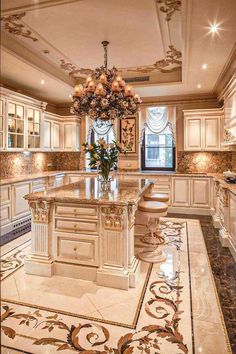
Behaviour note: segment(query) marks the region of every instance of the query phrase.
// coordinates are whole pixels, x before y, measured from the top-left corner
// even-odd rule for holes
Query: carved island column
[[[214,208],[213,223],[214,227],[218,229],[220,228],[220,209],[219,211],[220,203],[220,192],[219,194],[220,185],[219,181],[215,180],[214,183],[214,191],[213,189],[214,197]]]
[[[30,254],[26,257],[25,262],[25,273],[30,274],[39,275],[51,277],[53,274],[53,259],[51,258],[52,246],[52,223],[53,203],[50,201],[35,200],[37,201],[29,201],[30,209],[31,209],[32,221],[31,239],[32,241],[31,250]]]
[[[101,285],[128,290],[129,287],[134,286],[135,282],[135,277],[138,271],[138,265],[139,261],[134,262],[134,255],[130,248],[134,247],[133,232],[130,232],[130,226],[128,218],[130,214],[130,212],[127,205],[105,205],[100,207],[100,266],[97,272],[97,283]]]

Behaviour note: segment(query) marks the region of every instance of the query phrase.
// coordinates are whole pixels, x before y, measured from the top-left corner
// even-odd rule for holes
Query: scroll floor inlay
[[[165,248],[167,258],[164,263],[150,266],[146,263],[142,263],[142,271],[138,287],[127,291],[102,287],[90,282],[54,276],[46,279],[41,277],[25,275],[23,266],[10,274],[2,283],[2,337],[3,353],[11,353],[11,349],[32,353],[59,352],[68,353],[77,352],[89,354],[147,353],[154,354],[181,354],[198,353],[200,349],[205,354],[224,354],[231,353],[218,304],[210,269],[207,260],[207,255],[204,248],[199,248],[199,244],[204,242],[199,222],[193,220],[163,219],[162,228],[167,240]],[[198,280],[204,263],[205,279],[208,285],[207,289],[209,297],[203,298]],[[200,249],[199,254],[194,253],[194,244]]]

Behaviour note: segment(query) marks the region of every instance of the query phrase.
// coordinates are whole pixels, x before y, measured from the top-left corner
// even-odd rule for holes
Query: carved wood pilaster
[[[43,224],[47,224],[51,221],[52,211],[52,202],[44,201],[36,200],[38,201],[31,201],[30,200],[29,205],[31,209],[33,222],[38,224],[39,223]]]

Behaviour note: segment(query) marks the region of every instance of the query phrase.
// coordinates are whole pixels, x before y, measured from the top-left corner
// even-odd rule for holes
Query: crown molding
[[[173,105],[178,104],[197,103],[204,103],[202,102],[209,103],[213,103],[217,105],[215,106],[220,106],[216,96],[212,94],[204,94],[198,95],[200,94],[190,94],[188,95],[178,95],[168,96],[150,97],[146,97],[142,98],[141,108],[142,107],[144,107],[148,105],[160,104],[164,104]]]
[[[216,95],[219,101],[223,101],[223,92],[224,92],[227,85],[228,85],[236,71],[236,41],[225,64],[215,84],[213,91],[215,95]]]
[[[35,1],[29,0],[24,2],[26,2],[26,4],[18,6],[11,7],[7,7],[7,1],[1,3],[1,13],[3,16],[13,14],[20,11],[26,11],[24,12],[32,11],[44,8],[57,6],[75,2],[82,1],[83,0],[38,0],[37,3]],[[19,5],[19,0],[18,3]]]

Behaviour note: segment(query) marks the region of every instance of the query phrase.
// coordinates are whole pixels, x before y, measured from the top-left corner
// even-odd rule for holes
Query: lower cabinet
[[[64,185],[65,174],[63,174],[55,176],[54,187],[55,188],[60,187]]]
[[[31,192],[31,182],[23,182],[21,183],[13,184],[12,189],[12,219],[15,220],[22,217],[26,216],[30,213],[28,201],[24,199],[25,198],[23,197]]]
[[[210,206],[210,182],[209,178],[193,178],[191,181],[191,205],[192,207],[196,207],[209,208]]]
[[[232,243],[235,250],[236,252],[236,195],[234,195],[231,193],[230,192],[229,201],[229,213],[230,211],[229,220],[229,231]],[[236,257],[236,254],[235,255]]]
[[[190,206],[190,180],[189,178],[181,177],[173,177],[172,180],[172,206]]]

